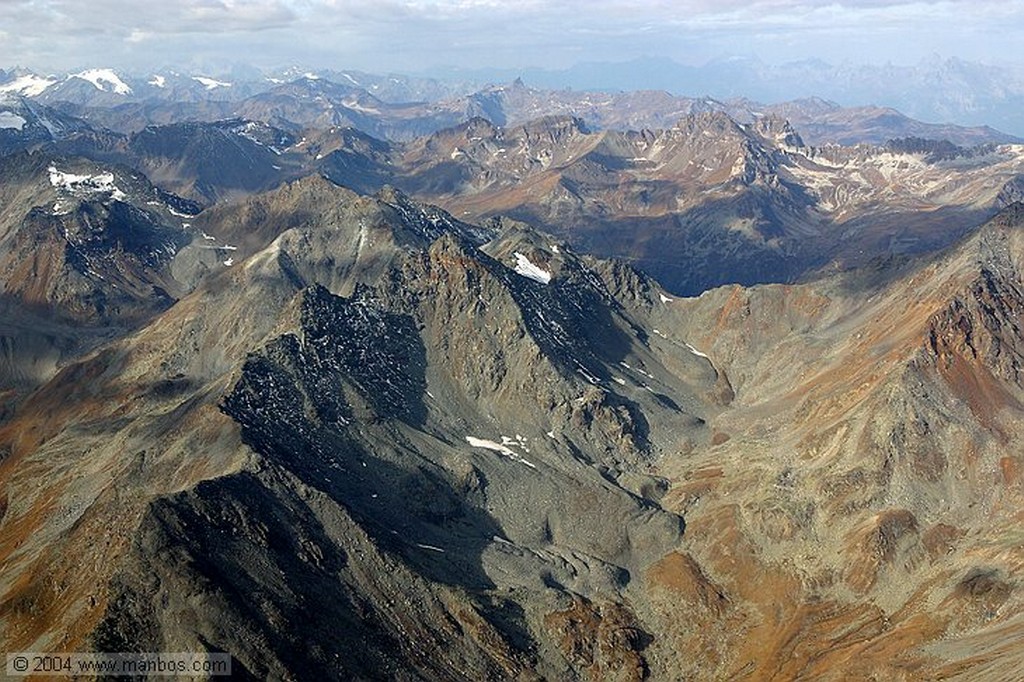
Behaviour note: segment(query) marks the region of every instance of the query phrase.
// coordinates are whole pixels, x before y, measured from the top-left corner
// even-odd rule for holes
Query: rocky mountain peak
[[[424,205],[414,201],[407,195],[394,187],[387,185],[376,194],[376,198],[397,211],[399,219],[397,223],[406,232],[411,232],[427,242],[431,242],[446,234],[452,234],[472,242],[480,243],[489,237],[490,230],[456,220],[448,213],[434,206]]]
[[[559,143],[567,137],[577,135],[586,135],[592,132],[587,126],[583,119],[577,116],[567,115],[552,115],[539,118],[524,124],[520,128],[528,135],[534,136],[542,134]]]
[[[802,148],[806,146],[801,138],[789,121],[780,116],[770,114],[754,120],[754,129],[758,134],[774,145],[792,148]]]
[[[676,124],[675,128],[693,136],[705,133],[718,139],[726,139],[744,137],[744,132],[741,126],[725,112],[720,110],[713,110],[709,111],[702,111],[685,116]]]
[[[477,137],[491,138],[496,134],[497,128],[491,121],[482,116],[473,116],[464,124],[459,127],[468,138]]]

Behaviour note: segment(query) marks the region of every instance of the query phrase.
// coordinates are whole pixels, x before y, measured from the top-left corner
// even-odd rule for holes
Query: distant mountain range
[[[806,60],[772,65],[754,58],[721,58],[699,66],[683,65],[667,59],[649,58],[617,63],[584,63],[565,70],[474,70],[452,69],[443,72],[447,77],[497,83],[520,77],[537,87],[616,91],[654,89],[680,94],[698,94],[720,99],[748,98],[770,103],[813,97],[825,98],[849,107],[874,106],[894,108],[911,117],[933,123],[952,123],[965,126],[987,125],[1024,137],[1024,68],[997,66],[938,56],[913,65],[830,64],[820,60]]]
[[[544,115],[565,114],[582,118],[592,128],[630,130],[667,127],[686,114],[718,109],[745,123],[770,112],[782,115],[799,127],[809,144],[873,142],[906,136],[947,139],[959,145],[1018,140],[989,126],[1024,133],[1024,118],[1017,114],[1024,99],[1024,79],[1012,73],[951,60],[940,71],[851,69],[844,72],[816,62],[770,68],[755,61],[714,62],[697,71],[671,63],[636,62],[593,69],[602,76],[586,89],[550,89],[568,82],[591,84],[585,67],[563,73],[527,71],[528,86],[513,72],[479,72],[451,75],[449,80],[348,71],[310,71],[297,68],[265,73],[243,70],[230,76],[179,73],[171,70],[136,77],[104,67],[59,75],[41,75],[22,69],[0,72],[0,94],[24,96],[125,133],[149,124],[240,117],[278,125],[285,121],[300,126],[352,126],[378,137],[409,139],[480,116],[498,125],[522,123]]]

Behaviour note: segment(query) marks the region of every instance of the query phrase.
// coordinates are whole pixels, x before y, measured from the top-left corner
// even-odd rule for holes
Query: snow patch
[[[0,129],[14,129],[21,131],[27,121],[22,117],[11,112],[4,111],[0,113]]]
[[[669,303],[673,301],[673,299],[664,295],[665,294],[659,293],[660,301],[663,303]]]
[[[34,97],[42,94],[43,92],[57,83],[57,79],[48,77],[45,78],[33,75],[25,75],[7,83],[0,85],[0,92],[15,92],[28,97]]]
[[[113,92],[120,95],[128,95],[132,94],[132,89],[111,69],[92,69],[68,76],[70,78],[76,78],[84,80],[90,83],[99,90],[105,92]]]
[[[444,549],[431,545],[419,543],[414,543],[417,547],[428,550],[441,553],[445,553]]]
[[[574,358],[573,361],[577,366],[577,372],[583,376],[588,382],[596,386],[601,386],[601,380],[589,371],[584,365]]]
[[[234,263],[234,259],[230,257],[223,261],[223,265],[229,267],[231,267]]]
[[[691,344],[687,343],[685,345],[691,353],[699,357],[705,358],[710,360],[709,356],[693,347]]]
[[[209,91],[221,87],[232,87],[232,83],[220,81],[204,76],[193,76],[192,79],[204,86],[205,89]]]
[[[532,263],[526,256],[516,251],[514,255],[516,258],[515,272],[522,276],[542,284],[549,284],[551,280],[551,276],[550,272],[546,271]]]
[[[160,88],[166,88],[166,80],[164,76],[160,75],[154,75],[148,84]]]
[[[379,109],[362,105],[359,101],[353,98],[349,98],[341,102],[343,106],[354,111],[375,115],[381,114]]]
[[[638,367],[634,367],[623,361],[619,361],[619,365],[629,370],[633,371],[651,379],[655,379],[653,375]]]
[[[59,190],[67,191],[77,195],[103,193],[109,193],[112,198],[119,201],[124,201],[127,197],[114,183],[115,178],[112,172],[106,172],[95,175],[79,175],[60,171],[52,165],[48,168],[50,184]]]
[[[63,128],[54,123],[48,118],[44,116],[40,116],[36,121],[45,127],[52,137],[56,138],[58,134]]]
[[[536,466],[505,445],[499,444],[491,440],[481,439],[471,436],[466,436],[465,439],[471,447],[486,449],[496,452],[536,470]]]
[[[506,447],[514,445],[520,448],[529,455],[530,450],[527,444],[527,440],[522,436],[517,433],[514,439],[507,436],[502,436],[502,440],[501,445]]]

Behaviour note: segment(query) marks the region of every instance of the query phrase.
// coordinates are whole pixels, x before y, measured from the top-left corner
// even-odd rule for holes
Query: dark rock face
[[[326,443],[341,437],[357,419],[375,422],[398,419],[416,428],[425,422],[425,353],[414,322],[407,316],[389,313],[379,307],[365,292],[347,300],[333,295],[318,284],[301,294],[298,331],[276,338],[246,360],[234,389],[223,399],[222,410],[243,427],[243,433],[257,451],[265,454],[284,448],[322,453]]]
[[[641,680],[648,670],[645,649],[652,642],[637,610],[622,603],[647,563],[680,543],[683,518],[633,490],[657,488],[657,480],[625,473],[653,456],[648,412],[677,415],[682,409],[647,390],[628,391],[610,380],[620,360],[646,352],[642,327],[632,311],[650,303],[652,284],[640,276],[551,248],[549,239],[517,225],[472,228],[390,190],[370,201],[339,192],[355,211],[342,231],[299,226],[285,243],[302,243],[305,253],[281,245],[275,261],[254,255],[253,277],[280,277],[299,290],[282,310],[260,312],[277,318],[273,332],[242,359],[217,409],[234,424],[249,453],[243,469],[152,500],[142,511],[127,554],[110,585],[110,599],[91,636],[92,646],[108,650],[195,647],[232,653],[243,676],[453,680],[577,675]],[[370,217],[386,221],[364,237],[363,259],[386,264],[344,298],[316,282],[316,263],[357,235]],[[149,399],[179,401],[194,386],[185,376],[173,387],[151,391]],[[553,277],[548,285],[524,275],[518,253]],[[595,509],[612,513],[619,521],[609,525]],[[314,232],[326,238],[322,245],[308,238]]]
[[[218,200],[266,190],[278,185],[291,175],[288,161],[282,159],[282,152],[297,142],[288,132],[262,123],[234,119],[209,123],[190,122],[148,127],[132,135],[125,146],[126,160],[161,182],[177,194],[208,204]]]
[[[131,204],[114,202],[108,205],[86,204],[81,205],[70,226],[62,221],[69,244],[69,262],[83,274],[91,259],[117,253],[137,260],[141,266],[156,269],[167,266],[177,250],[190,241],[190,236],[185,232],[154,221],[152,216]]]
[[[235,676],[241,679],[284,677],[331,679],[422,679],[455,680],[466,674],[497,680],[521,670],[526,661],[501,645],[501,635],[476,613],[454,610],[452,591],[424,581],[364,534],[349,513],[353,484],[308,486],[313,474],[301,450],[292,450],[287,471],[275,469],[220,479],[154,505],[141,525],[135,547],[139,573],[121,576],[112,605],[94,637],[99,650],[118,651],[181,646],[183,642],[198,642],[202,648],[232,653]],[[374,475],[360,482],[366,484],[379,480]],[[387,544],[402,544],[388,537]],[[426,495],[439,490],[421,490]]]
[[[20,153],[0,158],[0,174],[6,179],[0,194],[0,307],[5,324],[0,331],[0,342],[6,349],[6,360],[0,362],[0,393],[17,385],[18,393],[38,385],[44,376],[52,376],[58,364],[145,323],[171,306],[185,290],[171,272],[174,259],[195,236],[170,212],[189,203],[151,186],[146,179],[126,168],[38,152]]]

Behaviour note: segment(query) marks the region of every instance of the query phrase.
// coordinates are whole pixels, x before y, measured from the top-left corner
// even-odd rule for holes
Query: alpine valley
[[[1024,668],[1024,450],[1024,142],[991,128],[920,123],[893,110],[808,99],[774,104],[636,92],[575,91],[300,69],[235,78],[165,71],[140,77],[94,68],[62,76],[0,70],[0,648],[4,651],[226,651],[237,679],[352,680],[1011,680]]]

